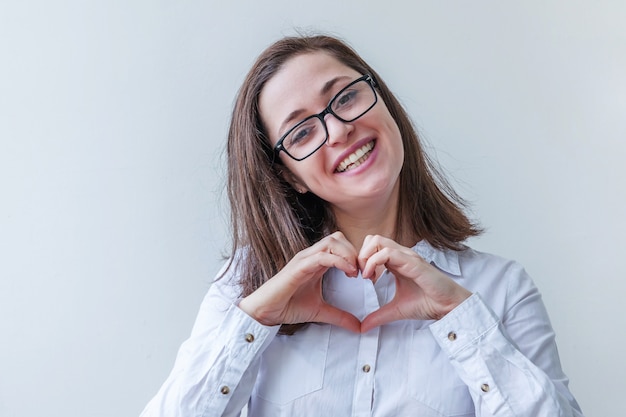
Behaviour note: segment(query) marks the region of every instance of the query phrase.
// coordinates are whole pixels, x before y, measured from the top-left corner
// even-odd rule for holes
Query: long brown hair
[[[281,172],[286,167],[275,160],[272,147],[260,117],[258,99],[265,83],[275,75],[289,59],[301,54],[321,51],[329,54],[345,65],[362,74],[370,74],[375,80],[378,92],[399,127],[405,151],[404,161],[400,176],[398,223],[398,236],[416,236],[427,241],[435,247],[459,250],[464,240],[482,232],[464,213],[465,204],[439,172],[423,150],[417,133],[404,109],[375,71],[347,44],[334,37],[320,35],[288,37],[279,40],[263,51],[251,68],[237,96],[232,116],[227,145],[228,179],[227,190],[230,203],[233,238],[229,268],[236,268],[243,296],[248,295],[283,268],[296,253],[309,246],[336,228],[333,215],[326,202],[311,193],[300,194],[285,180]],[[298,327],[283,325],[281,331],[289,334]]]

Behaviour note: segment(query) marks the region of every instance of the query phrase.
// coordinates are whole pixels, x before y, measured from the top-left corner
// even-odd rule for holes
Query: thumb
[[[361,322],[353,315],[343,310],[337,308],[328,304],[323,304],[319,312],[315,318],[315,321],[335,325],[346,329],[356,333],[361,333]]]
[[[391,322],[399,320],[404,319],[392,301],[379,309],[367,315],[361,323],[361,333],[365,333],[372,329]]]

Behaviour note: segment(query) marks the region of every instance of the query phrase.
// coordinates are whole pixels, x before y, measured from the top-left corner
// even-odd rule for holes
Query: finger
[[[379,251],[383,245],[381,245],[380,240],[378,236],[371,235],[367,235],[364,240],[360,251],[359,252],[357,260],[359,268],[364,278],[371,278],[371,268],[368,269],[367,266],[368,261],[371,256]]]
[[[343,257],[348,261],[354,263],[356,267],[357,252],[353,245],[347,239],[341,232],[336,232],[326,237],[323,241],[322,240],[325,250],[331,253],[336,254]]]
[[[388,270],[398,277],[403,277],[415,279],[421,274],[430,266],[427,262],[411,249],[400,246],[396,248],[383,248],[368,258],[367,262],[362,269],[368,273],[380,265],[384,265]]]
[[[312,279],[318,279],[330,268],[337,268],[343,271],[350,276],[355,276],[359,273],[355,263],[348,260],[343,256],[322,250],[319,248],[309,247],[296,255],[275,277],[282,276],[281,281],[288,283],[292,287],[298,288],[306,282]]]
[[[341,269],[349,276],[355,277],[358,275],[357,260],[356,262],[357,254],[356,250],[354,247],[345,237],[341,232],[336,232],[326,237],[310,248],[314,251],[331,254],[331,255],[342,258],[345,262],[337,261],[332,265]],[[348,268],[347,265],[351,265]]]
[[[323,304],[318,314],[315,318],[315,321],[335,325],[346,329],[356,333],[361,333],[361,323],[354,315],[328,304]]]
[[[364,242],[358,255],[358,264],[365,278],[375,279],[378,275],[377,271],[382,273],[383,267],[391,255],[392,251],[412,251],[397,243],[391,239],[378,235],[368,235],[364,240]],[[376,255],[375,261],[371,262],[370,259]]]
[[[347,276],[356,277],[358,274],[358,269],[354,260],[349,259],[339,254],[322,252],[317,255],[319,263],[329,268],[333,267],[341,270],[346,273]]]
[[[361,333],[365,333],[372,329],[388,323],[403,319],[405,319],[398,310],[392,301],[379,309],[367,315],[361,323]]]
[[[379,273],[381,273],[391,263],[393,263],[393,258],[400,256],[397,250],[385,247],[380,249],[365,260],[361,258],[359,264],[364,278],[373,279],[377,278]]]
[[[397,248],[405,248],[392,239],[379,235],[369,235],[365,237],[365,238],[359,255],[363,254],[367,255],[368,251],[370,254],[384,247]]]

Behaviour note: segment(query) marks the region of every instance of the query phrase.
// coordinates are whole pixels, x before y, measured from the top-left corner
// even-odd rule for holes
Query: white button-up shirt
[[[238,416],[247,404],[249,417],[419,416],[424,417],[463,416],[534,417],[583,416],[567,387],[568,381],[561,368],[553,332],[539,292],[522,267],[517,263],[469,249],[460,252],[436,249],[421,241],[413,249],[422,257],[446,273],[474,294],[450,313],[438,321],[403,320],[387,324],[363,334],[357,334],[328,324],[310,324],[292,336],[277,335],[278,326],[262,326],[237,307],[240,291],[231,272],[211,286],[202,304],[190,338],[181,347],[171,374],[143,412],[142,417]],[[341,270],[330,269],[324,279],[324,297],[327,302],[362,318],[393,299],[396,279],[387,271],[375,283],[364,279],[348,279]]]

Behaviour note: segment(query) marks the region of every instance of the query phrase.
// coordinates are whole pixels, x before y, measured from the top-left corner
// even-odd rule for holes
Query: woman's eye
[[[292,142],[298,142],[305,139],[308,136],[309,132],[310,129],[306,128],[299,130],[296,132],[294,132],[294,134],[292,137]]]
[[[352,91],[347,91],[342,94],[338,96],[335,102],[335,107],[339,108],[345,106],[349,105],[351,102],[355,100],[357,94],[357,90],[350,90]]]
[[[314,126],[310,126],[306,125],[308,126],[303,126],[295,130],[289,137],[289,146],[295,146],[307,140],[311,137]]]

